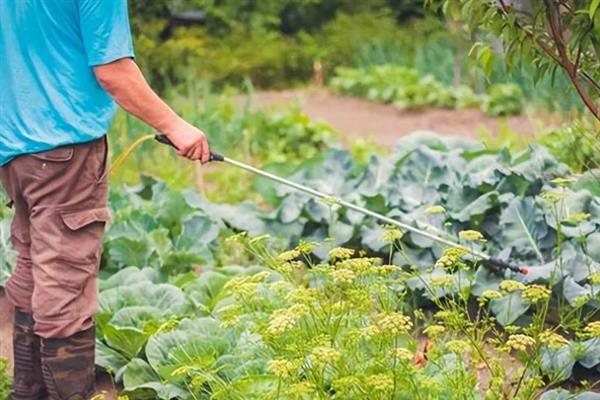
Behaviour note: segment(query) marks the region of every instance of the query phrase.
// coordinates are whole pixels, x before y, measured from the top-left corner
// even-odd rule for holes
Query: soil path
[[[537,130],[531,120],[524,115],[501,118],[490,117],[475,109],[459,110],[451,110],[432,108],[413,110],[402,110],[392,105],[376,103],[357,98],[341,96],[322,89],[306,89],[302,90],[274,91],[258,92],[253,95],[254,104],[260,107],[283,106],[298,100],[305,113],[311,117],[323,120],[333,126],[336,130],[350,138],[370,137],[377,143],[386,146],[393,146],[399,138],[418,130],[430,130],[443,134],[477,138],[485,131],[496,135],[504,126],[512,131],[522,135],[530,135]]]

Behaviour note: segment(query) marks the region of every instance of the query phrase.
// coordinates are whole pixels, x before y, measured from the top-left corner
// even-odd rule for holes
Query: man
[[[11,234],[18,256],[15,270],[5,287],[7,297],[15,307],[13,399],[86,399],[94,394],[94,314],[98,301],[96,283],[104,227],[109,218],[107,206],[107,147],[105,135],[115,110],[115,101],[124,109],[168,136],[179,150],[179,154],[191,160],[209,161],[209,147],[204,134],[177,116],[148,86],[135,62],[129,25],[126,0],[1,0],[0,6],[0,179],[14,205],[15,213]]]

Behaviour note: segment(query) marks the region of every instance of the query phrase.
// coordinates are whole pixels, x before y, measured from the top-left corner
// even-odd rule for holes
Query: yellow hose
[[[149,134],[143,136],[139,138],[135,141],[116,159],[112,165],[109,170],[108,175],[111,175],[114,171],[118,170],[131,154],[133,151],[143,143],[149,140],[153,140],[155,136],[154,134]]]

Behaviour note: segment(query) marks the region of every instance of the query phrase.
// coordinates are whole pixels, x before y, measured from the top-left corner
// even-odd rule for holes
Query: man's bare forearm
[[[140,119],[161,133],[170,134],[175,129],[177,125],[182,123],[181,119],[149,86],[137,64],[132,59],[122,59],[109,64],[93,68],[99,81],[104,88],[124,110]]]
[[[138,118],[158,131],[168,136],[179,150],[179,154],[193,160],[200,160],[207,163],[209,156],[209,147],[204,133],[188,123],[177,115],[150,87],[136,63],[132,59],[124,58],[108,64],[94,67],[94,72],[98,81],[102,86],[124,110]]]

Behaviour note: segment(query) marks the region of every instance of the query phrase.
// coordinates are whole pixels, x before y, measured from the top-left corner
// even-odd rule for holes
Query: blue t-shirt
[[[58,146],[88,142],[101,137],[106,133],[116,109],[115,103],[97,82],[92,67],[127,57],[134,57],[127,8],[127,0],[0,0],[0,165],[4,165],[16,156],[49,150]]]

